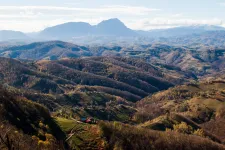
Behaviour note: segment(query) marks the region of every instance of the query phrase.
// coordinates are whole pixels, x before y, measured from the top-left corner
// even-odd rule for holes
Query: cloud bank
[[[205,19],[191,19],[186,17],[182,14],[172,14],[168,15],[162,10],[158,8],[150,8],[142,6],[136,6],[114,5],[109,6],[102,6],[94,8],[73,7],[61,6],[0,6],[0,30],[7,29],[13,30],[17,30],[27,32],[39,31],[47,27],[67,22],[87,22],[91,24],[96,24],[104,20],[111,18],[118,18],[122,21],[130,28],[140,30],[147,30],[154,29],[175,27],[179,26],[200,25],[204,24],[215,25],[222,25],[222,20],[217,18]]]

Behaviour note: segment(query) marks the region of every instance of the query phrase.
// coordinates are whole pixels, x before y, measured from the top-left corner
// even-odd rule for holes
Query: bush
[[[223,106],[219,107],[216,111],[216,117],[219,118],[225,118],[225,106]]]
[[[180,133],[191,134],[193,133],[193,129],[190,125],[186,125],[188,124],[184,122],[179,123],[181,124],[173,125],[174,132],[175,131]]]
[[[199,129],[195,130],[193,134],[198,136],[205,137],[205,133],[204,133],[203,129]]]

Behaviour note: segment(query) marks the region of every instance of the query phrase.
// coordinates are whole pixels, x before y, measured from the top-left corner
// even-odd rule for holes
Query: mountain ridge
[[[46,37],[44,36],[56,38],[62,37],[67,39],[72,38],[78,36],[86,36],[90,35],[105,36],[133,36],[137,35],[134,31],[128,28],[118,19],[114,18],[114,19],[105,20],[96,25],[90,25],[89,23],[81,22],[70,22],[58,25],[51,27],[49,27],[40,32],[39,35],[41,37]]]
[[[0,41],[4,41],[13,40],[23,39],[24,40],[30,38],[24,33],[19,31],[5,30],[0,30]]]
[[[154,29],[149,31],[139,30],[134,30],[129,28],[122,22],[116,18],[111,18],[113,19],[104,20],[96,25],[91,25],[86,22],[69,22],[45,28],[44,30],[34,33],[29,33],[25,34],[25,33],[8,30],[8,35],[4,36],[9,38],[1,38],[1,30],[0,33],[0,41],[13,39],[20,40],[25,40],[29,39],[38,40],[65,40],[69,41],[70,40],[75,41],[80,38],[81,41],[83,36],[92,41],[92,37],[98,38],[101,40],[106,41],[105,37],[111,37],[113,40],[117,37],[131,38],[140,37],[156,38],[163,37],[165,38],[177,36],[183,36],[187,35],[203,33],[209,31],[220,31],[225,30],[222,26],[205,25],[187,26],[182,26],[173,28],[163,29]],[[129,39],[124,39],[127,40]]]

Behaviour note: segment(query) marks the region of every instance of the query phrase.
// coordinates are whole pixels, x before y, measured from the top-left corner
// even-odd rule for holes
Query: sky
[[[153,0],[0,0],[0,30],[13,30],[25,32],[35,32],[43,30],[44,28],[67,22],[87,22],[93,25],[97,24],[103,20],[106,20],[112,18],[117,18],[124,22],[127,27],[137,30],[146,30],[166,28],[170,28],[179,26],[202,25],[212,25],[225,26],[225,0]]]

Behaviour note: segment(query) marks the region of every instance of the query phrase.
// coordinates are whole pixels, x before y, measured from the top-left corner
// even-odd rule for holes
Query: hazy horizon
[[[44,29],[59,25],[65,24],[68,23],[77,23],[81,22],[83,23],[87,23],[93,26],[98,24],[102,22],[102,21],[106,21],[112,19],[119,19],[121,21],[119,18],[108,18],[110,19],[103,20],[95,24],[92,24],[88,22],[79,21],[67,22],[56,24],[55,25],[47,26],[40,30],[34,31],[25,31],[21,30],[7,29],[0,29],[0,31],[14,31],[18,32],[31,33],[37,33],[43,31]],[[129,29],[135,30],[146,31],[157,30],[170,29],[180,27],[184,27],[199,26],[212,26],[225,27],[225,26],[220,25],[206,24],[191,24],[193,25],[189,24],[191,25],[182,25],[169,27],[159,28],[154,28],[146,30],[144,29],[135,29],[131,28]],[[121,23],[123,23],[129,28],[124,22]]]
[[[77,1],[66,0],[66,1],[52,0],[46,1],[42,0],[36,1],[20,0],[22,1],[8,0],[9,1],[0,2],[1,6],[0,7],[0,30],[13,30],[25,32],[36,32],[48,27],[68,22],[86,22],[95,25],[104,20],[115,18],[119,19],[129,28],[136,30],[145,30],[156,29],[171,28],[180,26],[203,25],[213,25],[225,27],[224,23],[225,19],[223,15],[225,12],[225,0],[216,0],[214,1],[210,0],[202,1],[204,0],[194,1],[195,0],[185,1],[172,0],[169,2],[164,0],[160,0],[156,2],[152,0],[147,1],[145,0],[140,0],[137,6],[135,0],[127,0],[121,1],[117,0],[111,1],[96,0],[95,2],[89,0]]]

